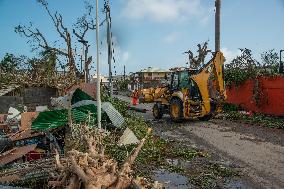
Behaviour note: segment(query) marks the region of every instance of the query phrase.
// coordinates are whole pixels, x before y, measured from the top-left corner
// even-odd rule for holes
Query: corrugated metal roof
[[[8,93],[20,87],[20,85],[14,84],[9,84],[11,85],[7,85],[1,86],[0,91],[0,96],[3,96]]]
[[[8,137],[12,140],[10,141],[16,141],[25,139],[32,138],[38,136],[44,135],[44,133],[43,132],[39,132],[30,130],[22,130],[24,131],[20,131]]]
[[[102,110],[107,114],[114,126],[119,127],[121,127],[124,122],[124,118],[123,117],[113,106],[110,102],[102,102]],[[77,102],[78,103],[72,105],[72,108],[74,108],[78,107],[92,104],[93,105],[97,106],[97,102],[96,101],[88,100],[84,100]]]
[[[3,169],[0,169],[0,184],[7,185],[7,184],[16,186],[20,186],[24,183],[29,183],[35,180],[46,180],[50,179],[50,173],[56,171],[55,160],[54,162],[54,157],[49,157],[51,158],[44,158],[42,159],[25,162],[14,163],[10,166]],[[0,188],[2,189],[2,185],[0,185]],[[17,170],[16,172],[14,171]]]
[[[31,125],[32,130],[38,130],[55,128],[66,125],[68,122],[68,111],[67,109],[63,109],[61,110],[56,110],[50,111],[40,112],[37,118],[32,122],[32,127]],[[96,122],[97,111],[97,107],[95,105],[92,104],[78,107],[72,109],[72,116],[74,123],[87,122],[89,113],[93,113],[91,115],[91,122],[94,123]]]
[[[12,186],[8,186],[0,185],[0,188],[3,189],[28,189],[30,188],[25,188]],[[16,177],[18,176],[13,176],[14,180],[18,179],[18,180],[20,179]]]
[[[161,72],[159,73],[164,72],[169,72],[169,71],[157,68],[148,67],[148,68],[142,70],[139,72],[146,72],[144,73],[151,72],[153,73],[154,72]]]
[[[96,98],[96,83],[79,83],[79,84],[72,86],[69,90],[68,88],[67,92],[75,91],[78,88],[82,90],[83,92],[87,93],[90,97],[95,98]]]
[[[106,113],[113,124],[113,125],[117,127],[121,127],[124,122],[124,118],[123,117],[113,106],[110,102],[105,102],[103,103],[102,104],[102,110]]]
[[[86,93],[80,89],[76,89],[72,96],[71,105],[72,103],[72,117],[75,123],[86,122],[88,119],[90,112],[91,124],[93,124],[96,122],[97,110],[97,105],[93,98]],[[60,110],[56,110],[50,111],[40,112],[38,116],[32,123],[32,130],[48,129],[66,125],[68,122],[68,113],[67,109],[62,109]],[[114,126],[119,127],[124,123],[124,119],[120,113],[113,107],[111,103],[105,101],[102,105],[102,109],[104,114],[106,113],[112,122]],[[59,102],[59,100],[53,99],[55,100]]]
[[[126,145],[134,144],[138,144],[139,142],[139,141],[133,132],[133,131],[128,128],[126,128],[119,140],[118,143],[119,146]]]
[[[29,152],[34,150],[36,148],[37,144],[31,144],[33,145],[29,145],[20,147],[16,147],[12,149],[1,154],[0,155],[0,166],[4,166],[6,164],[14,161],[20,158],[24,155],[25,155]]]
[[[21,124],[19,129],[22,130],[27,130],[31,129],[32,121],[35,120],[38,115],[38,112],[24,112],[22,113],[21,114]]]
[[[20,177],[17,175],[7,175],[9,176],[0,177],[0,183],[8,182],[6,183],[8,183],[12,181],[19,180],[20,180]],[[8,186],[4,186],[3,188],[3,185],[0,185],[0,188],[2,189],[6,187],[10,187]]]

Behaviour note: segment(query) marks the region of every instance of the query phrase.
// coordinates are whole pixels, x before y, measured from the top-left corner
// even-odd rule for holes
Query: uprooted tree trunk
[[[98,131],[92,132],[85,126],[84,127],[83,143],[87,148],[86,154],[74,149],[68,152],[66,158],[60,158],[59,154],[57,153],[55,158],[57,167],[60,172],[55,181],[50,181],[48,184],[54,188],[62,188],[66,187],[71,189],[79,188],[83,187],[87,189],[99,189],[103,188],[108,189],[120,189],[129,188],[132,184],[141,188],[144,187],[141,183],[141,179],[134,179],[132,175],[132,171],[131,167],[138,154],[151,131],[151,129],[148,129],[147,135],[140,141],[139,145],[135,148],[133,152],[126,160],[123,165],[119,168],[117,163],[114,159],[110,158],[104,153],[105,149],[102,143],[103,138],[104,134]],[[156,188],[161,188],[161,185],[155,183],[149,187]]]
[[[196,56],[194,56],[193,52],[190,50],[189,50],[183,53],[189,54],[188,55],[189,62],[189,67],[193,69],[197,69],[204,64],[205,59],[209,52],[210,54],[211,50],[208,49],[208,42],[204,42],[206,43],[200,44],[197,45],[198,49],[198,51],[197,49],[198,55]]]

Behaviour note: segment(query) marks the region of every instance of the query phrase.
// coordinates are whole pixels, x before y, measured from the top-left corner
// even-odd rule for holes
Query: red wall
[[[247,110],[252,110],[253,112],[257,112],[271,115],[280,116],[284,116],[284,76],[275,76],[271,77],[260,77],[255,80],[248,80],[243,84],[237,87],[234,86],[226,89],[227,91],[227,102],[230,103],[239,105]],[[256,103],[253,96],[253,91],[255,87],[256,80],[260,81],[259,82],[259,95],[260,99],[258,105]]]

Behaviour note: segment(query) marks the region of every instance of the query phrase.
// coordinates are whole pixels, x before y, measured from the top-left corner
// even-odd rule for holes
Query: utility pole
[[[83,69],[83,63],[84,49],[84,44],[83,47],[81,58],[81,65],[80,70],[82,73]]]
[[[87,59],[89,44],[88,46],[88,41],[84,40],[79,40],[77,41],[83,44],[84,63],[84,77],[85,83],[88,83],[89,82],[88,77],[89,79],[89,72]],[[84,49],[85,46],[85,51]]]
[[[107,1],[105,5],[105,9],[107,25],[107,38],[108,52],[108,56],[109,72],[109,95],[110,97],[113,95],[113,91],[112,74],[112,68],[111,64],[112,58],[112,51],[111,40],[110,23],[110,10],[109,1]]]
[[[284,52],[284,50],[280,50],[280,60],[279,69],[279,73],[283,73],[282,74],[284,73],[284,68],[282,60],[282,52]]]
[[[220,22],[221,6],[221,0],[216,0],[215,3],[216,10],[215,17],[215,52],[220,51]]]
[[[89,68],[88,64],[89,65],[87,56],[88,54],[88,49],[90,45],[86,44],[85,53],[85,82],[88,83],[89,83],[89,69],[88,66]]]
[[[97,120],[98,128],[101,129],[101,105],[100,82],[100,73],[99,66],[100,68],[99,61],[99,18],[98,14],[99,10],[98,5],[98,0],[96,0],[96,47],[97,47],[96,51],[97,57],[97,69],[96,67],[97,75],[97,80],[96,84],[97,92],[96,90],[97,104]]]

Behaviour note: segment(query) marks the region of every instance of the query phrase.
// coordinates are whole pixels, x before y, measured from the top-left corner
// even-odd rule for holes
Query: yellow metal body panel
[[[223,66],[225,59],[222,52],[217,52],[213,61],[214,66],[213,68],[214,74],[216,78],[217,83],[216,88],[217,86],[217,92],[218,90],[221,96],[222,100],[226,100],[227,98],[225,87],[224,80]]]
[[[203,103],[202,110],[202,114],[205,115],[209,113],[210,111],[210,101],[209,96],[208,81],[211,73],[214,72],[215,77],[217,81],[217,89],[223,99],[225,99],[226,98],[223,77],[223,72],[222,67],[224,63],[224,57],[222,52],[216,52],[215,56],[207,66],[198,74],[191,77],[197,84],[199,88],[202,98]]]
[[[179,99],[183,100],[183,93],[180,91],[176,91],[171,95],[172,99],[174,97],[180,98]]]
[[[202,111],[197,113],[190,112],[190,105],[195,104],[199,104],[199,102],[190,101],[189,96],[189,88],[183,88],[182,90],[173,92],[171,95],[167,94],[168,89],[167,87],[157,88],[142,89],[140,92],[143,96],[144,101],[149,103],[158,101],[164,104],[168,105],[171,98],[178,98],[182,100],[184,109],[183,112],[185,118],[200,117],[209,114],[211,109],[210,104],[209,87],[208,89],[209,82],[209,78],[212,73],[214,74],[216,82],[216,88],[220,96],[220,101],[226,100],[226,94],[223,77],[223,71],[224,57],[222,52],[216,52],[214,57],[204,68],[203,66],[202,70],[197,74],[190,77],[195,81],[198,86],[202,99],[201,106],[202,104]],[[220,112],[222,106],[218,106],[216,112]]]

